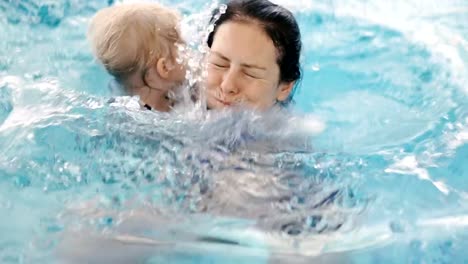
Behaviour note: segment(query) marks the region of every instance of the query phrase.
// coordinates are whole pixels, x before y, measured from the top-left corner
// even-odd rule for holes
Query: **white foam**
[[[418,221],[418,225],[428,227],[443,227],[441,226],[450,227],[468,227],[468,215],[463,215],[459,216],[454,216],[439,218],[427,219]]]
[[[457,133],[448,143],[448,147],[451,149],[456,149],[461,146],[468,143],[468,128],[465,129]]]
[[[317,135],[321,133],[325,130],[326,126],[325,124],[319,117],[311,115],[307,115],[309,116],[291,118],[289,123],[290,127],[289,128],[294,131],[299,132],[300,134]]]
[[[432,183],[439,191],[446,195],[450,194],[450,189],[444,182],[440,181],[433,181],[427,169],[420,167],[418,162],[415,156],[411,155],[403,158],[395,163],[385,170],[386,173],[391,173],[407,175],[416,175],[419,179],[428,181]]]

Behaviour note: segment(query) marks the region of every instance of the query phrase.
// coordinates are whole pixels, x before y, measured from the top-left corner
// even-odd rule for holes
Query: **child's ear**
[[[160,77],[164,79],[168,79],[170,77],[170,73],[172,68],[172,65],[170,61],[165,58],[159,58],[156,64],[156,70]]]

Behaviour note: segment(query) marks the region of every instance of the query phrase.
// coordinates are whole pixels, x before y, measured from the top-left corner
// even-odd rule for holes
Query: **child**
[[[161,111],[169,111],[173,103],[169,97],[169,93],[182,84],[185,79],[185,67],[178,59],[178,45],[182,43],[179,30],[180,17],[176,11],[155,3],[133,3],[113,6],[100,10],[93,18],[89,26],[88,35],[94,54],[107,70],[124,89],[127,94],[140,96],[141,103],[145,108]]]

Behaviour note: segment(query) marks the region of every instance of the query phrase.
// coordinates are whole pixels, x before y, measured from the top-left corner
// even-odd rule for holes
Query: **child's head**
[[[140,88],[163,90],[167,91],[184,80],[185,74],[184,66],[177,61],[178,54],[177,45],[182,42],[178,28],[180,20],[178,13],[173,10],[155,3],[134,3],[117,5],[100,10],[93,18],[89,27],[88,37],[95,55],[100,62],[105,66],[106,70],[122,84],[128,93],[142,95],[145,91],[137,92]]]

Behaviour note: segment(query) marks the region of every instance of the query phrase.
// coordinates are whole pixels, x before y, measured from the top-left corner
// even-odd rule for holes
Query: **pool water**
[[[161,114],[135,109],[135,98],[118,97],[112,104],[107,101],[114,96],[108,87],[110,78],[93,59],[85,37],[87,25],[93,13],[115,1],[30,0],[16,1],[0,0],[0,177],[0,263],[240,263],[468,263],[468,148],[468,5],[466,1],[399,0],[387,2],[377,0],[319,1],[275,1],[288,7],[296,14],[303,36],[303,78],[295,98],[292,117],[281,113],[256,113],[239,111],[208,113],[191,106],[170,114]],[[209,10],[219,2],[188,1],[160,1],[177,8],[184,14],[185,28],[195,44],[202,38]]]

